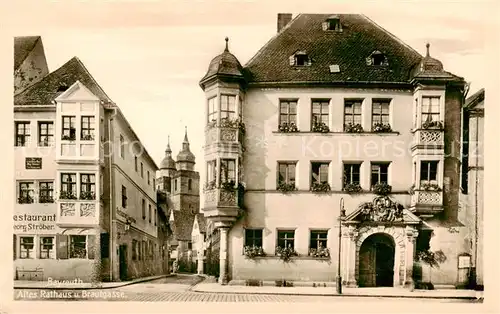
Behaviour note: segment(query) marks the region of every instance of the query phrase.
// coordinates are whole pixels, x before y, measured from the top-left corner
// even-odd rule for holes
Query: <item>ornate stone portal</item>
[[[415,242],[418,235],[418,226],[421,222],[420,219],[402,206],[387,196],[377,196],[370,202],[362,203],[354,212],[347,216],[343,223],[344,231],[342,235],[342,249],[344,253],[342,263],[342,275],[345,285],[353,287],[358,287],[360,266],[359,259],[359,255],[362,244],[370,236],[376,234],[384,234],[393,240],[395,256],[394,257],[394,267],[393,286],[406,286],[411,285],[413,274],[413,264],[415,253]]]

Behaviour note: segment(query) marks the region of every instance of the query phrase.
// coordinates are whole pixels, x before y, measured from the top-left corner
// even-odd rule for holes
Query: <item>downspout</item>
[[[478,254],[477,256],[478,248],[478,186],[479,158],[478,154],[479,124],[479,118],[476,114],[475,118],[476,122],[475,129],[476,127],[475,142],[475,165],[476,169],[475,174],[475,187],[474,196],[475,218],[474,217],[475,225],[475,235],[474,239],[475,243],[474,252],[474,264],[475,268],[474,281],[477,286],[477,270]]]
[[[108,123],[108,156],[109,182],[109,201],[110,211],[109,209],[110,217],[110,226],[109,230],[110,236],[109,235],[110,243],[109,247],[110,253],[109,257],[110,259],[110,281],[113,282],[113,272],[114,258],[115,245],[113,235],[114,234],[113,225],[115,221],[114,216],[114,212],[115,200],[113,196],[114,190],[114,178],[112,166],[112,159],[114,152],[113,138],[112,127],[111,125],[114,117],[117,113],[116,108],[113,108],[113,112],[110,117]]]

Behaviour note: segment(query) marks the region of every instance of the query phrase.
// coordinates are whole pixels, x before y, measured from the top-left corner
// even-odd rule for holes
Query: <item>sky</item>
[[[22,20],[30,23],[19,23],[14,14],[4,17],[4,22],[17,26],[14,35],[41,35],[50,71],[54,71],[74,56],[79,58],[104,90],[121,109],[150,154],[158,165],[163,158],[168,136],[175,157],[180,150],[186,125],[192,151],[197,157],[197,171],[203,169],[204,116],[205,95],[197,83],[206,71],[211,59],[223,51],[225,43],[224,38],[229,36],[229,49],[243,65],[275,34],[277,13],[291,13],[295,16],[299,13],[362,13],[425,56],[425,44],[429,41],[431,55],[442,61],[446,70],[463,77],[471,83],[470,95],[486,85],[485,30],[493,25],[493,17],[488,17],[488,8],[482,1],[394,2],[383,1],[369,2],[318,1],[313,3],[306,2],[250,1],[156,1],[148,0],[139,2],[125,1],[71,1],[65,6],[59,1],[43,1],[31,3]],[[25,1],[18,2],[19,10]]]

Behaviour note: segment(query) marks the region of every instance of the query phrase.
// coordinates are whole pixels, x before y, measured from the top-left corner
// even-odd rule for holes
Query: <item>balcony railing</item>
[[[441,191],[415,190],[412,195],[411,198],[411,206],[414,207],[422,206],[427,207],[438,207],[443,205],[443,192]]]
[[[215,188],[204,191],[205,201],[205,207],[242,207],[243,201],[243,192],[237,189],[235,190],[229,190],[222,188]]]
[[[57,223],[64,225],[95,225],[99,223],[99,207],[97,202],[73,200],[58,200],[58,208]]]
[[[207,146],[216,142],[229,143],[242,143],[245,131],[245,127],[243,123],[238,120],[224,120],[219,124],[211,123],[206,127],[207,133]]]
[[[419,129],[415,130],[413,138],[412,147],[418,147],[416,146],[427,147],[444,147],[444,131],[439,129]]]

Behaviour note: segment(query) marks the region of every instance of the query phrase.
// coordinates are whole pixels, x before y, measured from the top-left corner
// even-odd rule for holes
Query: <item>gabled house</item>
[[[196,266],[196,272],[199,274],[203,274],[206,267],[205,265],[206,249],[206,220],[202,213],[198,213],[195,217],[193,224],[191,236],[192,240],[192,249],[193,251],[192,256],[193,262]]]

